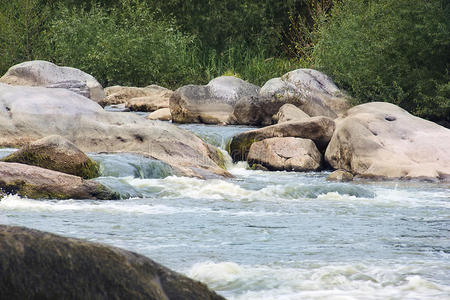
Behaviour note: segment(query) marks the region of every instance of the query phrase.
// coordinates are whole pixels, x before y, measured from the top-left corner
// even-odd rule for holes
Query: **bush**
[[[49,19],[50,13],[49,7],[44,5],[40,0],[13,0],[9,1],[2,1],[0,7],[0,74],[3,74],[11,66],[21,62],[38,58],[39,53],[42,49],[41,36],[40,34],[45,27]]]
[[[180,33],[172,23],[155,19],[150,8],[145,3],[135,0],[121,0],[119,4],[108,10],[97,5],[92,5],[90,9],[59,7],[58,17],[52,21],[46,34],[46,40],[48,52],[46,56],[58,64],[76,67],[93,75],[104,85],[110,85],[114,84],[144,86],[151,84],[156,84],[172,88],[192,80],[198,80],[198,62],[196,58],[196,48],[193,38]]]
[[[320,29],[321,38],[314,50],[313,56],[317,67],[329,75],[343,88],[349,91],[355,97],[355,103],[374,101],[387,101],[398,105],[417,115],[436,121],[450,121],[450,78],[449,74],[450,32],[450,5],[442,0],[378,0],[374,1],[356,0],[349,0],[333,8],[331,21]]]

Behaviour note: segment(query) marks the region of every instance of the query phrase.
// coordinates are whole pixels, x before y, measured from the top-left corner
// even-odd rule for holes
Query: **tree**
[[[330,21],[321,28],[321,38],[314,50],[314,57],[316,66],[332,77],[340,86],[349,91],[357,103],[373,101],[387,101],[398,105],[417,115],[437,121],[450,122],[450,79],[449,75],[450,55],[450,5],[444,0],[370,0],[348,0],[334,7]]]

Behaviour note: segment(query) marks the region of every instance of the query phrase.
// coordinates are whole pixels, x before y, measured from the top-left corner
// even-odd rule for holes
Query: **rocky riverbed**
[[[362,299],[408,298],[408,290],[411,297],[429,299],[448,295],[445,257],[448,250],[445,237],[445,217],[448,213],[450,168],[450,130],[414,116],[390,103],[369,103],[350,108],[347,96],[325,75],[315,70],[300,69],[270,80],[261,88],[230,76],[220,77],[203,86],[191,85],[172,91],[157,86],[139,87],[111,87],[104,90],[93,77],[79,70],[56,66],[47,62],[35,61],[14,66],[0,80],[0,146],[5,147],[0,153],[0,222],[12,225],[23,225],[51,232],[119,246],[142,253],[207,284],[222,295],[235,299],[319,298],[332,295]],[[176,288],[157,284],[155,295],[167,296]],[[286,273],[297,274],[296,279],[277,276]],[[48,280],[29,282],[44,287]],[[22,232],[18,229],[4,227],[5,232]],[[11,251],[10,262],[19,262]],[[167,255],[159,253],[161,247],[168,249]],[[220,297],[205,290],[209,297]],[[421,220],[430,220],[428,228]],[[384,264],[398,266],[391,270]],[[174,120],[162,122],[148,119]],[[60,259],[48,256],[51,261]]]

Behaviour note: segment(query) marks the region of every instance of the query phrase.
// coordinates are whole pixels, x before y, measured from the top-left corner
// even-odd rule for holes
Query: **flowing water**
[[[175,176],[171,168],[165,164],[135,155],[90,154],[92,158],[100,163],[103,175],[99,181],[121,192],[126,199],[118,201],[33,200],[10,195],[0,201],[0,223],[26,226],[67,236],[76,237],[117,246],[143,254],[171,268],[203,282],[222,295],[230,299],[450,299],[450,185],[418,182],[372,182],[330,183],[325,180],[328,173],[269,172],[248,170],[243,162],[234,165],[229,162],[228,169],[236,178],[223,180],[202,180]],[[205,140],[223,148],[231,136],[249,128],[196,125],[182,125],[185,129],[193,131]],[[11,153],[14,149],[1,149],[0,156]]]

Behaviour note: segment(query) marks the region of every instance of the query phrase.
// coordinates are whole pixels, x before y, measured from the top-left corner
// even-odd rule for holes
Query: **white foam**
[[[291,268],[260,266],[242,266],[232,262],[223,262],[217,263],[206,262],[196,264],[187,272],[188,276],[204,282],[217,291],[230,299],[248,300],[259,299],[365,299],[373,300],[390,299],[450,299],[450,286],[429,281],[421,274],[425,274],[435,265],[419,264],[402,265],[396,264],[391,265],[349,264],[325,265],[321,263],[306,263],[300,266]]]
[[[196,211],[193,209],[180,208],[161,205],[136,204],[136,202],[124,201],[93,201],[71,200],[37,200],[20,197],[16,195],[9,195],[0,200],[0,211],[9,211],[13,210],[24,211],[73,211],[94,212],[117,213],[151,214],[170,214],[191,212]]]

